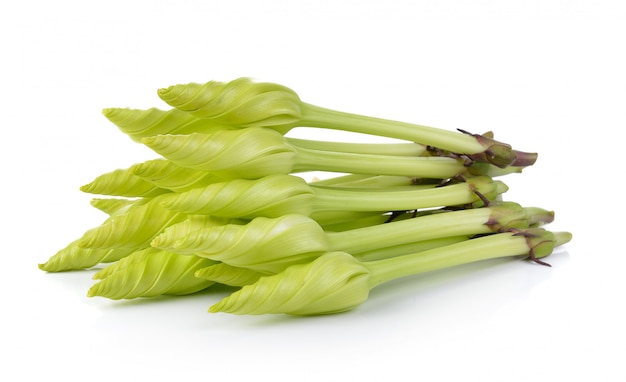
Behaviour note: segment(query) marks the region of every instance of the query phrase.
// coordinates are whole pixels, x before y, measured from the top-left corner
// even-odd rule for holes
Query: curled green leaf
[[[126,247],[129,248],[140,248],[149,246],[150,241],[165,228],[171,225],[179,222],[185,219],[187,215],[163,208],[162,204],[162,198],[166,195],[162,195],[151,199],[140,205],[133,205],[123,214],[112,216],[101,225],[86,232],[79,241],[78,245],[85,248],[100,248],[105,249]]]
[[[259,217],[244,225],[231,224],[217,225],[192,232],[176,239],[172,242],[168,243],[158,237],[152,242],[153,246],[177,252],[179,250],[226,263],[230,265],[249,268],[258,271],[275,273],[294,263],[306,262],[317,257],[318,252],[327,251],[328,245],[324,231],[316,222],[305,216],[292,214],[273,219]]]
[[[38,265],[39,269],[48,272],[60,272],[92,268],[101,263],[105,263],[114,262],[128,255],[138,248],[111,248],[104,249],[96,248],[84,248],[79,245],[80,239],[72,242],[65,247],[58,251],[45,262]]]
[[[156,159],[136,164],[130,167],[129,171],[133,174],[152,184],[157,187],[175,192],[183,192],[195,188],[204,186],[221,181],[226,180],[213,173],[182,167],[166,159]]]
[[[194,116],[213,120],[221,124],[248,127],[260,126],[265,127],[271,127],[284,134],[301,119],[300,102],[298,95],[291,89],[277,84],[253,81],[247,78],[241,78],[227,83],[212,81],[202,84],[193,83],[185,85],[178,85],[158,90],[159,97],[175,108],[188,112]]]
[[[90,201],[91,205],[96,208],[109,215],[114,214],[126,209],[137,201],[136,199],[116,198],[95,198]]]
[[[258,216],[276,217],[288,213],[298,213],[307,215],[312,212],[312,202],[315,196],[314,192],[303,179],[295,176],[281,175],[272,175],[256,180],[250,180],[238,179],[217,183],[185,192],[172,195],[168,198],[163,198],[162,204],[165,208],[191,214],[202,214],[227,217],[252,218]]]
[[[208,280],[225,285],[239,287],[252,284],[257,281],[261,277],[266,275],[263,273],[246,268],[237,267],[222,263],[218,263],[198,270],[195,274],[196,277]]]
[[[204,289],[215,283],[211,281],[193,276],[197,270],[207,267],[215,263],[210,260],[193,256],[186,256],[148,248],[133,253],[99,272],[96,277],[99,281],[88,290],[88,297],[100,296],[116,300],[121,299],[129,299],[141,297],[153,297],[163,295],[182,295],[194,293]]]
[[[211,307],[210,312],[224,312],[238,314],[253,314],[286,313],[296,315],[305,315],[337,313],[353,309],[368,299],[369,291],[369,269],[361,264],[349,254],[338,252],[331,252],[319,257],[310,263],[292,266],[276,275],[262,277],[253,284],[244,286],[238,291],[227,297]]]
[[[89,234],[89,230],[81,238],[73,241],[53,255],[44,263],[38,265],[40,269],[49,272],[58,272],[90,268],[101,263],[107,263],[114,262],[141,248],[149,247],[148,243],[136,246],[128,246],[124,248],[86,248],[80,245],[85,235]],[[142,198],[134,201],[125,206],[115,209],[108,205],[110,216],[101,224],[104,225],[117,217],[125,215],[132,208],[136,208],[149,202],[151,198]]]
[[[106,108],[102,110],[104,116],[117,126],[122,132],[126,134],[135,141],[140,142],[142,138],[155,135],[164,134],[183,134],[202,131],[207,132],[219,129],[225,129],[229,127],[207,119],[199,119],[190,114],[177,109],[163,110],[156,108],[151,108],[146,110],[125,108]]]
[[[135,175],[128,169],[118,169],[101,175],[88,184],[81,186],[80,190],[87,193],[114,196],[129,197],[154,197],[169,192],[169,190],[163,189]]]
[[[181,222],[172,225],[166,228],[157,236],[152,240],[151,245],[156,248],[164,250],[170,250],[174,248],[175,242],[179,242],[182,238],[190,245],[181,247],[175,252],[183,254],[195,254],[197,245],[191,244],[195,241],[205,240],[196,233],[208,230],[214,227],[222,227],[226,225],[246,224],[247,220],[223,218],[207,215],[189,215],[186,219]]]
[[[231,178],[249,178],[253,179],[272,174],[290,173],[296,150],[284,142],[284,137],[272,130],[259,128],[242,130],[222,130],[206,134],[196,133],[185,135],[162,135],[143,138],[142,142],[155,151],[180,166],[213,173],[219,176]]]

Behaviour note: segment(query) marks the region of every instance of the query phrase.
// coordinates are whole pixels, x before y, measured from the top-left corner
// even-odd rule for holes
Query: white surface
[[[626,381],[622,362],[626,353],[624,300],[626,263],[621,229],[624,109],[626,99],[625,8],[621,1],[341,1],[107,1],[85,2],[63,0],[14,2],[1,8],[2,52],[2,192],[3,209],[1,285],[3,313],[0,317],[1,380],[35,381],[56,376],[66,381],[143,380],[238,380],[307,381],[372,380],[481,381]],[[495,131],[496,137],[523,150],[540,152],[539,162],[523,174],[503,178],[510,187],[506,199],[556,210],[557,218],[550,228],[574,232],[574,240],[549,258],[552,269],[514,260],[491,262],[400,281],[375,289],[366,305],[348,314],[317,318],[251,317],[207,314],[206,309],[224,295],[225,290],[189,297],[130,302],[86,298],[91,272],[45,274],[35,266],[104,218],[77,188],[101,173],[154,157],[150,151],[131,142],[100,114],[102,107],[164,107],[156,95],[156,88],[192,81],[231,80],[244,75],[291,86],[306,101],[332,108],[451,129],[462,128],[474,132]]]

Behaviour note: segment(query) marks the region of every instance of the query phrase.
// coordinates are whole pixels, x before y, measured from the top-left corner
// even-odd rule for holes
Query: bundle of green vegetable
[[[135,141],[152,149],[160,156],[97,176],[80,190],[107,197],[92,199],[92,205],[109,215],[102,224],[87,231],[38,267],[44,271],[57,272],[100,267],[88,295],[116,299],[191,294],[222,283],[239,289],[210,308],[211,312],[242,314],[284,313],[296,315],[329,314],[353,309],[367,299],[371,289],[393,279],[477,261],[501,257],[521,257],[548,266],[542,259],[572,238],[569,232],[551,232],[544,227],[555,218],[551,211],[502,200],[508,186],[499,178],[533,165],[538,155],[517,150],[493,138],[492,134],[470,134],[340,112],[302,102],[294,91],[283,86],[243,78],[228,82],[178,85],[157,91],[161,99],[172,107],[168,110],[104,109],[104,115]],[[296,127],[335,129],[397,139],[399,143],[355,143],[297,139],[288,135]],[[323,180],[306,180],[300,173],[322,171],[336,174]]]

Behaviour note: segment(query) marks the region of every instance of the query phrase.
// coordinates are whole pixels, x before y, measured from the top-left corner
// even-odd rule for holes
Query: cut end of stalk
[[[536,207],[526,207],[525,209],[527,213],[529,221],[529,226],[533,227],[534,226],[540,226],[554,222],[555,212]]]
[[[515,158],[511,165],[515,167],[528,167],[534,165],[538,158],[538,153],[531,153],[514,150]]]
[[[489,163],[500,168],[505,168],[513,165],[517,158],[516,152],[510,145],[494,140],[492,134],[484,134],[486,135],[474,134],[461,129],[456,129],[461,133],[472,136],[484,149],[482,152],[466,155],[471,161],[480,161]]]
[[[501,144],[492,144],[485,152],[487,161],[497,167],[501,168],[505,168],[514,164],[517,158],[515,153],[509,145]]]
[[[555,243],[554,246],[557,247],[568,243],[572,240],[573,236],[572,233],[568,232],[554,232],[555,239]]]
[[[498,231],[503,232],[513,228],[522,229],[528,227],[528,219],[527,214],[523,207],[517,203],[511,202],[490,202],[489,207],[492,211],[488,221],[485,223],[489,228],[495,232]]]
[[[551,267],[551,265],[539,259],[550,256],[557,245],[555,234],[542,228],[528,228],[530,229],[516,230],[512,230],[514,236],[520,236],[525,238],[528,249],[528,258],[535,263],[545,266]]]

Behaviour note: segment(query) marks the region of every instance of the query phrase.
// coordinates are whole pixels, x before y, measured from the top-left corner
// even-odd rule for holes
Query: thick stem
[[[297,153],[292,170],[294,172],[317,171],[325,171],[362,174],[387,175],[412,176],[416,177],[446,179],[465,172],[465,168],[462,162],[451,158],[431,157],[412,157],[349,153],[345,152],[325,151],[297,148]]]
[[[346,189],[314,188],[315,194],[313,201],[313,211],[329,210],[372,211],[395,211],[458,205],[473,203],[479,200],[476,191],[483,195],[489,195],[490,199],[494,198],[498,190],[504,183],[486,178],[474,178],[467,182],[433,188],[410,191],[405,190],[395,191],[353,191]]]
[[[467,236],[453,236],[451,237],[447,237],[421,241],[374,249],[359,253],[351,253],[357,260],[365,262],[378,260],[420,252],[468,240],[471,238]]]
[[[373,219],[382,223],[386,219],[380,211],[345,211],[341,210],[337,211],[328,210],[326,211],[315,211],[310,214],[310,217],[318,223],[325,230],[330,230],[334,231],[352,229],[363,220],[369,220]]]
[[[384,188],[386,189],[390,187],[410,187],[412,188],[419,187],[421,186],[416,184],[416,177],[402,176],[374,175],[365,175],[351,174],[332,179],[321,181],[315,181],[309,182],[309,185],[313,187],[324,187],[347,188]],[[441,178],[436,180],[437,181],[441,182]]]
[[[313,180],[309,182],[310,185],[331,186],[341,185],[342,184],[371,179],[376,176],[365,174],[346,174],[344,175],[340,175],[324,179],[319,179]]]
[[[302,102],[301,109],[302,114],[300,123],[306,126],[335,129],[407,140],[427,146],[450,152],[458,155],[462,155],[473,161],[484,161],[495,165],[501,168],[505,168],[511,165],[518,166],[525,166],[533,164],[536,159],[536,154],[513,151],[510,145],[496,141],[489,135],[472,134],[459,129],[461,133],[420,125],[342,112],[324,108]],[[518,153],[523,158],[517,159]]]
[[[573,235],[569,232],[553,232],[555,240],[554,248],[565,244],[572,240]]]
[[[425,146],[414,143],[355,143],[328,141],[311,140],[286,137],[288,143],[299,148],[327,151],[344,152],[348,153],[382,155],[405,156],[428,156],[429,154]]]
[[[550,211],[546,210],[536,207],[526,207],[529,217],[529,226],[540,226],[554,222],[554,215],[555,217],[554,211]]]
[[[511,202],[494,202],[489,207],[444,212],[398,221],[339,232],[326,232],[330,251],[343,251],[355,255],[365,252],[372,252],[384,247],[390,248],[403,245],[459,236],[467,237],[475,235],[503,232],[512,229],[524,229],[533,226],[538,226],[537,221],[545,216],[549,216],[551,212],[538,208],[524,208],[519,204]]]
[[[371,117],[331,110],[302,102],[301,108],[302,114],[301,124],[305,126],[327,128],[401,139],[425,145],[432,146],[458,153],[469,154],[476,154],[484,151],[485,147],[472,136],[431,127]]]
[[[493,201],[508,189],[503,182],[484,177],[468,178],[465,183],[450,184],[440,187],[425,186],[407,190],[404,186],[399,189],[384,190],[362,188],[312,187],[301,178],[291,175],[273,175],[255,180],[237,179],[162,197],[161,202],[164,208],[188,214],[205,214],[223,217],[236,217],[249,219],[260,216],[269,217],[278,217],[287,214],[301,214],[310,216],[322,224],[335,223],[339,222],[334,215],[325,212],[348,211],[352,213],[397,211],[446,206],[456,206],[470,204],[477,206],[483,203],[479,195],[483,195]]]
[[[532,165],[536,162],[538,158],[538,154],[536,153],[524,152],[516,150],[514,150],[515,155],[515,159],[513,163],[511,164],[512,166],[521,167],[527,167]]]
[[[371,288],[395,279],[478,261],[496,258],[529,255],[535,246],[549,244],[548,248],[542,248],[544,256],[550,253],[554,244],[554,235],[547,231],[541,230],[541,232],[534,232],[532,237],[509,232],[490,235],[418,253],[370,262],[364,263],[370,270],[371,274],[369,282]]]
[[[494,208],[477,208],[436,214],[358,229],[341,232],[328,232],[327,236],[331,251],[342,251],[354,254],[377,248],[453,236],[485,234],[494,232],[494,226],[489,223],[494,223]],[[526,216],[520,205],[511,204],[507,207],[510,211],[509,216],[503,213],[500,220],[511,219],[520,219]]]
[[[327,233],[334,233],[356,229],[383,224],[387,222],[389,218],[388,214],[378,213],[372,215],[359,218],[349,221],[320,225]]]

